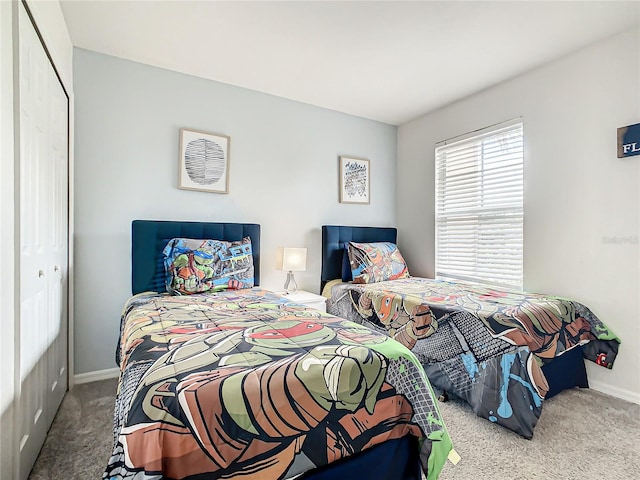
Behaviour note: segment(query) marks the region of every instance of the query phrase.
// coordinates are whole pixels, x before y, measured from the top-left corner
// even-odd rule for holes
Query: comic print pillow
[[[215,291],[250,288],[254,286],[254,271],[251,241],[248,236],[239,241],[229,242],[228,241],[175,238],[169,241],[163,251],[166,280],[166,288],[169,293],[179,295],[201,293],[209,291]]]
[[[349,242],[348,253],[352,272],[353,282],[362,284],[379,282],[383,281],[409,277],[409,272],[406,264],[396,244],[389,242],[359,243],[355,242]]]

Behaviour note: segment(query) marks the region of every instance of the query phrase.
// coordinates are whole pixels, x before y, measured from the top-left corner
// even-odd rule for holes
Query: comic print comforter
[[[328,306],[329,312],[384,332],[412,350],[423,365],[430,381],[434,387],[458,396],[470,404],[476,414],[506,427],[530,439],[542,410],[542,401],[549,388],[540,366],[574,347],[582,344],[584,357],[610,369],[613,365],[620,341],[588,308],[577,302],[558,297],[494,288],[463,282],[451,282],[414,277],[364,285],[356,284],[340,284],[333,286]]]
[[[287,302],[285,298],[256,288],[211,294],[176,296],[145,293],[130,298],[122,315],[120,340],[116,357],[121,369],[114,416],[114,448],[103,479],[157,479],[236,478],[288,479],[390,439],[413,435],[419,438],[421,463],[428,479],[436,479],[452,446],[425,373],[414,355],[402,345],[359,324]]]

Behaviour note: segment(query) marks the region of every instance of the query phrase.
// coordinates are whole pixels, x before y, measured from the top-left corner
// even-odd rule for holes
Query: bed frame
[[[351,280],[342,276],[342,262],[345,243],[350,241],[363,242],[390,242],[397,243],[397,229],[388,227],[373,227],[326,225],[322,227],[322,257],[321,290],[328,281],[340,278],[344,281]],[[587,374],[581,347],[577,347],[572,349],[543,366],[542,370],[549,384],[549,391],[544,399],[549,399],[563,390],[575,387],[588,388]]]
[[[224,223],[136,220],[132,221],[132,288],[133,294],[149,291],[164,292],[165,288],[164,266],[162,252],[168,241],[173,238],[188,238],[236,241],[249,236],[252,242],[255,285],[259,285],[260,261],[260,225],[249,223]],[[339,480],[347,478],[375,478],[381,480],[421,480],[421,475],[418,440],[413,437],[405,437],[398,439],[390,440],[358,454],[301,475],[299,480]]]

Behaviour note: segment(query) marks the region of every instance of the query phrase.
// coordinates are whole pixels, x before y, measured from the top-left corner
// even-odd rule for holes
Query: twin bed
[[[132,227],[132,297],[125,306],[116,358],[121,370],[114,417],[114,448],[103,479],[191,479],[238,478],[327,480],[335,478],[420,479],[423,471],[428,479],[436,479],[452,446],[425,373],[412,353],[388,337],[360,325],[291,303],[285,298],[259,288],[260,226],[253,224],[135,221]],[[238,271],[252,266],[254,288],[174,296],[165,293],[167,246],[175,238],[226,241],[235,246],[242,242],[243,251],[211,254],[180,249],[181,268],[204,267],[214,269],[225,262]]]
[[[323,226],[322,283],[332,293],[327,314],[298,305],[260,288],[260,225],[248,224],[151,221],[132,222],[132,297],[124,307],[116,358],[121,370],[115,407],[113,452],[104,474],[104,479],[309,479],[374,478],[384,480],[436,479],[452,448],[431,385],[469,401],[476,413],[530,438],[541,411],[543,397],[574,386],[587,387],[583,356],[611,366],[619,341],[585,306],[559,299],[493,290],[460,290],[460,286],[410,277],[361,285],[348,282],[350,263],[345,261],[345,247],[351,242],[397,242],[394,228]],[[175,290],[192,295],[167,295],[167,279],[179,271],[212,273],[225,266],[241,274],[228,282],[228,287],[249,286],[253,288],[227,289],[227,280],[207,284],[212,289],[201,294],[183,279]],[[195,238],[199,245],[227,245],[221,250],[189,250]],[[539,323],[545,304],[555,310]],[[537,343],[527,343],[526,333],[533,333]],[[167,252],[179,254],[168,263]],[[569,310],[563,317],[558,309]],[[204,282],[196,278],[196,288]]]
[[[610,369],[617,354],[619,339],[584,305],[567,299],[463,282],[451,282],[398,275],[394,279],[363,284],[350,282],[355,267],[346,254],[351,246],[370,246],[380,242],[396,246],[396,228],[336,226],[323,226],[321,287],[327,291],[329,312],[394,337],[414,352],[422,364],[433,386],[445,393],[456,395],[466,401],[478,415],[531,439],[542,410],[542,401],[568,388],[588,387],[584,357]],[[380,254],[374,250],[375,262],[380,262]]]

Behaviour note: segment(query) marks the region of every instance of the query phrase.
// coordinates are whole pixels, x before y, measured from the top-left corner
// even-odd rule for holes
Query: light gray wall
[[[519,116],[523,117],[525,150],[524,289],[570,297],[587,305],[621,337],[623,341],[615,367],[610,371],[587,362],[592,387],[640,403],[640,260],[638,239],[640,235],[640,157],[616,159],[616,128],[640,122],[640,33],[637,29],[613,37],[546,66],[400,126],[398,130],[397,217],[401,247],[413,274],[432,276],[434,271],[434,147],[439,141]]]
[[[250,222],[262,224],[261,286],[281,290],[287,274],[275,270],[276,246],[308,247],[307,272],[295,273],[300,288],[318,292],[320,280],[321,244],[321,224],[395,225],[396,127],[236,87],[78,49],[74,50],[75,130],[75,358],[76,374],[112,368],[122,306],[130,294],[130,224],[133,219]],[[179,128],[183,127],[230,135],[230,191],[228,195],[177,190]],[[338,155],[362,156],[371,160],[371,205],[351,205],[338,203]]]

